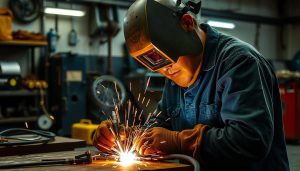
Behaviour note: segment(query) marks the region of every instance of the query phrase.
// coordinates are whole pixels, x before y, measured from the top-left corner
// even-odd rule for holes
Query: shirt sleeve
[[[263,61],[260,61],[251,57],[243,57],[231,61],[227,60],[219,72],[221,76],[218,81],[217,92],[221,98],[220,114],[225,125],[224,127],[218,128],[214,127],[210,128],[204,133],[200,156],[203,161],[211,164],[224,163],[231,164],[235,163],[236,164],[245,162],[258,161],[264,158],[270,149],[274,133],[272,89],[273,89],[274,79],[275,78],[270,70]]]

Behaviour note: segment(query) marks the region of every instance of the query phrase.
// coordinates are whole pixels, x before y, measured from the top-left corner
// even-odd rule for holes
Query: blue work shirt
[[[210,126],[203,135],[200,152],[195,158],[201,158],[202,164],[202,170],[213,171],[225,170],[236,171],[288,171],[289,167],[286,149],[282,118],[282,111],[280,97],[277,80],[275,74],[270,65],[252,46],[236,38],[219,32],[208,25],[203,24],[199,27],[207,34],[206,45],[204,51],[204,61],[199,75],[195,83],[187,88],[180,87],[170,80],[166,79],[165,87],[162,98],[157,108],[157,112],[162,111],[158,117],[152,118],[151,122],[159,126],[167,128],[171,130],[180,131],[193,128],[197,124],[202,124]]]

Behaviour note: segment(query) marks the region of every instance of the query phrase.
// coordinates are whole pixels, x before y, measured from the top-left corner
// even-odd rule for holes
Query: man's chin
[[[189,86],[187,82],[180,80],[172,80],[175,84],[181,87],[188,87]]]
[[[175,84],[181,87],[185,87],[184,88],[191,86],[195,81],[196,80],[191,80],[183,79],[177,78],[179,79],[171,79]]]

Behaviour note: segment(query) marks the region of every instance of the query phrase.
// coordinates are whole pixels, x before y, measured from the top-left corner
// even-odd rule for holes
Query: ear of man
[[[189,14],[184,14],[181,19],[182,25],[184,29],[185,30],[189,32],[193,31],[195,26],[195,22],[193,17]]]

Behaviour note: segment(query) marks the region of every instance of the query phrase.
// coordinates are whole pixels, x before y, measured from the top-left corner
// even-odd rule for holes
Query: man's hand
[[[96,131],[93,138],[93,143],[96,148],[101,151],[106,152],[110,152],[112,147],[116,146],[116,139],[117,134],[118,134],[121,142],[125,140],[129,135],[130,131],[132,131],[132,129],[131,127],[127,127],[127,128],[123,125],[119,125],[118,130],[120,132],[116,133],[115,131],[113,135],[112,131],[114,131],[113,128],[112,122],[109,120],[104,120],[106,121],[102,121],[101,123],[96,130]]]
[[[105,152],[110,152],[112,147],[116,145],[115,142],[115,138],[113,134],[110,129],[110,128],[112,129],[113,128],[112,123],[111,121],[107,120],[103,121],[101,123],[96,130],[96,131],[93,138],[93,145],[99,150]]]
[[[204,132],[208,126],[202,124],[198,124],[192,129],[184,130],[180,132],[172,131],[166,129],[161,127],[155,127],[141,135],[141,137],[136,140],[134,144],[136,145],[136,150],[140,155],[157,154],[169,154],[180,153],[192,156],[198,158],[199,156],[201,143]]]
[[[179,142],[178,137],[179,132],[167,130],[167,129],[160,127],[154,127],[149,130],[141,135],[141,137],[136,140],[135,143],[137,152],[141,155],[154,154],[163,154],[178,153],[180,146],[178,143]]]

